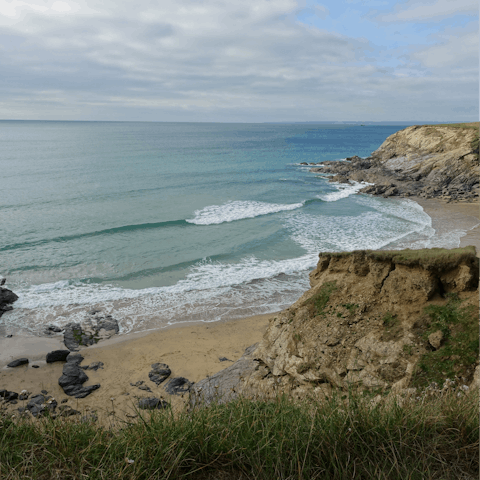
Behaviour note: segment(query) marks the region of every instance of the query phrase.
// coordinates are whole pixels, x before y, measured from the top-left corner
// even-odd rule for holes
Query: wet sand
[[[437,229],[440,224],[448,225],[449,228],[453,229],[466,230],[466,235],[460,238],[460,246],[463,247],[471,245],[475,246],[477,251],[477,256],[480,256],[480,203],[453,202],[449,203],[443,200],[433,199],[426,199],[415,197],[408,197],[421,205],[426,213],[432,218],[432,227]]]

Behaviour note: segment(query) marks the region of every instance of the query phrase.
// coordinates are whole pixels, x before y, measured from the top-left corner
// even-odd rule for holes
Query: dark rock
[[[66,359],[70,352],[69,350],[54,350],[56,351],[49,352],[46,356],[46,362],[48,363],[52,363],[60,361],[66,361]]]
[[[189,392],[193,385],[193,383],[183,377],[177,377],[172,379],[166,384],[165,389],[166,392],[172,395],[180,395]]]
[[[103,362],[93,362],[86,368],[89,370],[97,371],[99,368],[103,370],[104,364]]]
[[[17,399],[19,395],[15,392],[3,389],[1,390],[0,391],[0,397],[4,398],[6,402],[12,402],[12,401]]]
[[[52,325],[47,326],[45,330],[45,333],[49,334],[54,333],[59,333],[63,331],[63,329],[62,328],[52,324]]]
[[[97,314],[95,313],[100,313],[101,311],[97,309],[92,309],[92,310],[88,312],[88,314],[93,315]]]
[[[27,364],[29,363],[29,362],[28,358],[21,358],[13,361],[8,364],[7,367],[11,367],[12,368]]]
[[[219,361],[222,362],[228,361],[232,362],[233,361],[225,357],[219,357]]]
[[[163,363],[156,363],[151,365],[152,369],[149,373],[149,377],[152,382],[156,383],[157,386],[163,382],[170,376],[171,372],[169,366]]]
[[[32,397],[29,401],[26,407],[34,417],[43,416],[48,410],[53,414],[58,404],[51,396],[47,396],[44,394],[40,394]]]
[[[306,162],[300,162],[300,165],[304,165],[308,166],[308,163]]]
[[[62,405],[59,407],[58,408],[60,412],[60,416],[65,417],[76,415],[80,415],[80,412],[74,409],[67,405]]]
[[[41,393],[45,395],[49,394],[47,393],[49,392],[45,390],[41,390]]]
[[[149,392],[152,392],[150,388],[146,385],[140,385],[138,388],[141,390]]]
[[[62,400],[61,403],[63,404],[68,402],[68,398],[66,398]]]
[[[33,368],[40,368],[38,365],[34,364],[30,366]]]
[[[106,317],[100,317],[102,316],[91,319],[87,319],[83,324],[72,322],[66,325],[64,331],[64,342],[67,348],[71,351],[78,351],[79,347],[93,345],[104,339],[110,338],[113,335],[118,334],[119,330],[118,322],[110,316]],[[95,319],[96,324],[92,323]]]
[[[18,403],[17,400],[11,400],[10,403],[13,404],[17,404]]]
[[[82,355],[76,354],[77,355],[69,354],[66,360],[66,364],[63,367],[63,373],[59,380],[59,384],[67,395],[77,398],[84,398],[95,390],[99,388],[100,384],[84,387],[83,385],[88,379],[88,377],[79,365],[83,359]]]
[[[11,334],[7,335],[6,334],[6,338],[11,338],[14,336]]]
[[[0,309],[2,309],[7,306],[8,306],[18,300],[18,296],[15,293],[8,289],[3,287],[0,287]]]
[[[156,409],[163,409],[168,407],[169,406],[168,402],[165,401],[161,399],[159,399],[155,397],[149,397],[151,398],[146,398],[139,400],[138,407],[141,409],[147,409],[151,410]]]

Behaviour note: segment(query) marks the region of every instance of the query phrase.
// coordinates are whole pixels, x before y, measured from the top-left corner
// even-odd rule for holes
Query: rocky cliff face
[[[303,395],[308,391],[329,395],[333,389],[346,390],[353,387],[364,389],[400,391],[411,386],[425,386],[434,381],[441,383],[449,376],[467,385],[472,382],[478,358],[478,287],[479,265],[474,246],[463,249],[449,250],[358,251],[350,253],[321,253],[316,269],[310,274],[311,288],[295,304],[283,311],[272,320],[260,344],[242,359],[244,370],[235,373],[235,381],[229,380],[228,391],[222,392],[224,376],[221,371],[214,379],[196,385],[201,388],[214,383],[215,393],[232,395],[232,391],[273,393],[278,390]]]
[[[335,174],[330,180],[343,183],[351,181],[366,182],[376,184],[365,188],[363,192],[377,195],[392,196],[396,195],[403,196],[416,195],[427,198],[440,197],[453,200],[478,198],[479,190],[479,123],[460,126],[454,124],[444,126],[430,125],[409,127],[390,136],[371,156],[364,159],[353,157],[344,162],[324,162],[322,168],[312,168],[313,172]]]

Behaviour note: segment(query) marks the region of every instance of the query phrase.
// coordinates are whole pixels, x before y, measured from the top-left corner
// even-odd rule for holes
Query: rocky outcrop
[[[81,323],[77,323],[73,322],[66,325],[64,332],[64,345],[71,351],[78,351],[80,347],[86,347],[98,343],[99,341],[107,339],[114,335],[119,333],[119,328],[118,321],[110,315],[103,315],[96,311],[89,312],[89,316]]]
[[[367,158],[351,157],[344,161],[324,161],[322,167],[310,169],[311,171],[326,174],[333,174],[328,180],[343,183],[354,182],[365,182],[373,184],[365,187],[361,192],[387,197],[392,196],[409,196],[414,195],[426,198],[436,197],[451,200],[472,200],[479,197],[479,177],[480,173],[478,151],[479,123],[474,123],[462,127],[454,124],[442,126],[436,125],[411,126],[388,137],[382,145]]]
[[[243,391],[244,384],[244,380],[255,371],[258,366],[254,356],[258,344],[254,344],[246,349],[241,358],[225,369],[195,384],[192,390],[191,403],[192,407],[199,404],[208,404],[214,401],[221,403],[228,401],[234,398]]]
[[[88,377],[80,366],[80,364],[84,358],[79,354],[74,354],[70,353],[66,359],[66,363],[63,368],[62,376],[60,377],[58,382],[59,384],[67,395],[77,398],[83,398],[87,396],[95,390],[100,388],[100,384],[84,387],[83,385],[88,379]]]
[[[347,390],[352,388],[399,391],[428,379],[418,365],[427,365],[431,359],[439,365],[445,360],[437,374],[454,377],[465,385],[472,383],[478,356],[478,342],[465,343],[465,353],[461,341],[469,335],[478,338],[478,291],[479,265],[474,246],[455,250],[437,249],[390,251],[359,251],[348,253],[321,253],[316,269],[310,274],[311,289],[295,303],[272,319],[260,344],[240,360],[221,372],[194,385],[196,397],[207,402],[224,395],[228,401],[238,392],[269,395],[277,391],[303,395],[307,392],[329,395],[334,390]],[[450,342],[448,350],[443,347],[445,341]],[[464,307],[472,305],[473,313]]]
[[[7,311],[14,309],[11,305],[12,304],[19,299],[18,297],[15,293],[8,289],[3,287],[0,287],[0,317]]]

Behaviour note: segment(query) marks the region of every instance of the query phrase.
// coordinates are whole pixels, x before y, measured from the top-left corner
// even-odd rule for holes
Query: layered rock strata
[[[455,125],[447,126],[430,125],[409,127],[388,137],[382,145],[367,158],[351,157],[344,161],[324,161],[321,167],[311,168],[312,172],[331,175],[329,180],[342,183],[363,182],[374,184],[365,187],[361,192],[387,197],[392,196],[418,196],[426,198],[443,198],[449,200],[471,200],[478,199],[479,191],[480,167],[479,169],[478,124],[469,124],[463,128]]]

